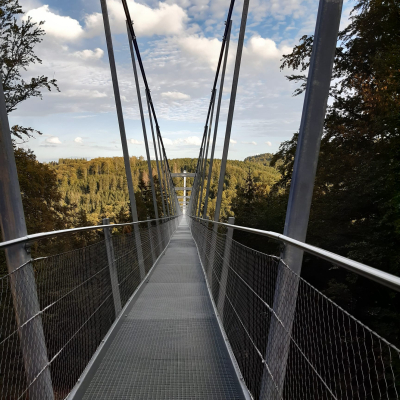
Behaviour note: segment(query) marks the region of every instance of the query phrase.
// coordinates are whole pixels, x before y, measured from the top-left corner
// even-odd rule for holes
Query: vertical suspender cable
[[[207,124],[204,129],[204,131],[201,145],[199,155],[198,161],[196,169],[196,175],[193,190],[195,191],[191,194],[193,195],[193,210],[192,215],[197,215],[198,193],[199,184],[201,175],[203,155],[205,144],[206,135],[207,129]]]
[[[314,42],[311,57],[298,140],[296,151],[289,197],[284,230],[284,235],[305,243],[318,159],[331,80],[342,8],[342,1],[320,0],[314,37]],[[289,353],[291,346],[290,334],[295,316],[298,287],[302,264],[303,251],[287,244],[282,255],[283,262],[295,273],[289,272],[287,268],[280,265],[278,272],[274,297],[273,308],[280,321],[272,319],[269,331],[265,360],[269,368],[269,372],[264,368],[261,390],[260,399],[269,399],[273,395],[282,396]],[[281,330],[284,325],[285,331]]]
[[[232,125],[238,82],[243,48],[246,26],[249,4],[249,0],[244,0],[242,14],[241,24],[239,34],[238,42],[235,65],[229,106],[223,153],[221,162],[221,166],[215,212],[214,217],[214,221],[218,222],[220,214],[221,202],[226,169],[226,165],[229,147]]]
[[[137,94],[142,127],[147,160],[149,175],[152,193],[154,212],[155,218],[157,219],[159,218],[158,211],[155,188],[153,178],[149,149],[146,128],[140,90],[138,76],[136,66],[135,56],[134,51],[132,45],[132,40],[130,32],[128,26],[128,21],[127,24],[127,30],[129,45],[132,61],[134,75]]]
[[[111,73],[116,107],[117,111],[118,120],[125,167],[129,195],[131,207],[132,218],[133,222],[138,222],[138,217],[135,196],[133,187],[133,183],[128,149],[121,101],[117,75],[114,54],[109,20],[106,0],[100,0],[101,4],[106,39]],[[138,258],[141,279],[145,277],[145,272],[141,242],[139,227],[136,223],[134,227],[136,246],[137,246]]]
[[[209,123],[208,133],[206,145],[205,154],[203,165],[202,176],[200,192],[200,196],[198,212],[197,216],[201,216],[201,207],[203,196],[204,183],[205,179],[205,174],[207,163],[208,153],[210,138],[212,127],[212,125],[214,110],[216,92],[215,88],[214,93],[214,94],[212,98],[212,104],[211,117]]]
[[[153,123],[151,113],[148,97],[146,91],[146,97],[150,122],[151,129],[153,142],[154,149],[156,160],[156,165],[158,177],[160,188],[160,193],[162,206],[163,214],[165,217],[167,215],[166,212],[164,201],[164,195],[162,185],[162,176],[161,176],[159,163],[157,147],[157,142],[155,139]]]
[[[161,175],[161,182],[163,186],[166,203],[166,209],[168,217],[170,216],[169,196],[169,194],[166,185],[166,179],[164,165],[165,167],[165,162],[163,162],[163,155],[161,149],[160,140],[159,135],[157,138],[158,142],[158,146],[160,154]]]
[[[207,214],[209,194],[212,172],[213,164],[216,142],[219,120],[220,111],[221,107],[223,90],[225,74],[228,56],[230,39],[232,21],[231,19],[228,23],[229,26],[228,29],[226,41],[225,53],[220,83],[220,89],[219,94],[216,114],[215,121],[214,133],[212,143],[208,176],[204,207],[203,214],[203,218],[206,218]]]

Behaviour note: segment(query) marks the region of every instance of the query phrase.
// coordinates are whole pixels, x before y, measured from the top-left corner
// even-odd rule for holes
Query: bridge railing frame
[[[363,396],[373,388],[386,391],[388,398],[395,392],[398,378],[394,372],[399,364],[400,350],[365,325],[294,272],[281,256],[269,255],[252,249],[231,238],[235,230],[261,236],[282,243],[285,247],[289,245],[389,288],[400,292],[400,277],[388,273],[275,232],[267,231],[235,225],[232,217],[226,224],[190,215],[189,226],[197,246],[210,294],[221,321],[224,335],[228,338],[241,373],[252,396],[258,400],[292,398],[289,392],[298,385],[299,365],[312,367],[316,384],[323,384],[333,397],[343,390],[346,395],[354,389]],[[286,324],[284,317],[288,310],[277,308],[274,299],[276,288],[281,285],[289,288],[289,294],[296,295],[294,306],[290,303],[293,314],[293,329]],[[275,351],[281,356],[269,359],[267,351],[274,324],[279,326],[280,340]],[[341,355],[346,354],[340,346],[349,346],[348,360],[337,356],[333,361],[330,356],[341,350]],[[298,388],[311,389],[310,374],[305,372],[306,380]],[[275,371],[282,371],[283,367],[286,375],[282,383]],[[299,336],[299,332],[308,332],[309,340]],[[343,378],[343,387],[339,388],[336,381]],[[260,361],[263,366],[263,375],[257,367]],[[324,312],[315,316],[315,308]],[[337,371],[347,372],[345,379]],[[329,372],[319,369],[325,364]],[[243,335],[246,341],[238,345]],[[320,346],[313,350],[314,341]],[[362,371],[352,368],[357,364]],[[358,372],[363,378],[355,377]],[[282,358],[286,361],[282,368]],[[329,374],[334,368],[334,376]],[[380,348],[380,354],[375,353]]]
[[[2,349],[3,358],[0,362],[1,371],[5,372],[4,385],[0,385],[0,398],[6,398],[10,390],[19,394],[29,392],[29,398],[36,400],[60,398],[66,389],[72,390],[79,376],[75,376],[81,358],[89,360],[98,354],[93,344],[102,332],[97,330],[94,338],[86,336],[86,324],[91,325],[98,315],[107,312],[109,316],[104,324],[116,322],[142,286],[164,252],[179,223],[180,215],[163,218],[117,224],[110,224],[107,217],[100,225],[33,234],[0,243],[0,250],[30,249],[34,243],[46,239],[56,240],[66,235],[72,238],[77,234],[95,231],[103,231],[104,236],[78,249],[74,248],[60,254],[41,254],[40,243],[36,251],[40,255],[34,256],[29,254],[25,264],[20,265],[12,271],[0,277],[0,295],[3,317],[0,327]],[[77,364],[75,370],[65,381],[60,380],[60,371],[73,360]],[[25,291],[17,290],[17,306],[12,304],[13,282],[22,280]],[[75,340],[75,335],[82,335],[85,339],[80,348],[82,352],[76,352],[74,347],[66,347]],[[41,348],[37,349],[32,347],[38,325],[42,336]],[[54,334],[53,319],[63,326],[69,321],[71,327]],[[112,304],[111,309],[105,301],[96,308],[97,296],[110,297]],[[145,251],[142,270],[137,246],[138,238]],[[113,228],[131,228],[112,235]],[[30,364],[41,366],[33,371],[29,369]],[[21,355],[26,364],[21,366],[19,344],[21,348]],[[46,386],[42,385],[50,376],[54,377]],[[87,296],[82,294],[83,287],[87,291]],[[44,365],[40,364],[45,356],[46,360]],[[29,358],[28,367],[24,358]],[[13,354],[16,361],[10,361]],[[32,308],[36,311],[28,315]],[[125,247],[121,247],[121,243],[125,243]]]
[[[335,265],[342,267],[361,276],[365,277],[382,285],[400,292],[400,277],[390,274],[378,269],[350,259],[331,252],[303,242],[291,238],[282,234],[270,231],[266,231],[242,226],[237,225],[233,225],[229,223],[217,222],[211,220],[198,217],[190,216],[191,219],[213,224],[216,226],[222,226],[227,228],[230,230],[232,229],[267,237],[275,240],[287,245],[291,245],[308,253],[330,262]]]

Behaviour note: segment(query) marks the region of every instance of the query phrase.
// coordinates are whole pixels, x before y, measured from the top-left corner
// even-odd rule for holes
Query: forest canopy
[[[89,161],[82,159],[61,159],[57,162],[52,162],[49,166],[56,174],[62,200],[60,204],[73,208],[75,214],[85,213],[88,220],[93,225],[98,224],[102,218],[107,217],[116,222],[126,222],[129,213],[127,205],[129,200],[124,165],[122,157],[115,157],[111,158],[96,158]],[[257,162],[229,160],[227,166],[224,187],[224,194],[221,213],[221,217],[225,219],[233,214],[231,208],[232,200],[236,195],[238,188],[244,185],[249,170],[260,188],[267,193],[280,177],[279,173],[276,169]],[[139,219],[145,219],[149,216],[153,217],[154,215],[149,175],[147,163],[143,158],[131,157],[130,161],[138,211]],[[210,189],[208,215],[213,216],[219,176],[220,160],[216,159],[214,165]],[[169,160],[171,172],[181,172],[185,170],[189,172],[195,172],[197,159],[182,158]],[[155,161],[151,161],[153,174],[159,194],[159,183]],[[183,178],[174,178],[175,186],[183,186]],[[192,186],[192,179],[188,178],[187,186]],[[204,199],[206,191],[205,186],[202,194]],[[158,212],[162,215],[161,207]],[[182,191],[177,195],[183,195]]]

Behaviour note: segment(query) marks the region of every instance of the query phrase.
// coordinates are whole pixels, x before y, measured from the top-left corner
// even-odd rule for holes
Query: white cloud
[[[141,36],[164,35],[174,35],[183,31],[186,22],[188,18],[186,13],[181,7],[176,4],[169,4],[158,2],[158,8],[151,8],[146,5],[138,3],[132,0],[128,0],[128,6],[132,17],[134,21],[135,34]],[[126,19],[124,11],[120,1],[116,0],[109,0],[107,4],[112,32],[115,34],[126,33]],[[104,31],[103,24],[103,19],[101,13],[95,13],[88,15],[85,19],[85,24],[88,36],[94,36]]]
[[[264,38],[256,34],[249,39],[244,48],[243,53],[243,59],[244,63],[259,67],[262,66],[265,70],[265,61],[270,61],[274,63],[278,63],[283,54],[287,54],[291,52],[292,48],[285,45],[277,46],[276,42],[269,38]],[[215,38],[205,38],[196,34],[183,37],[179,37],[174,39],[184,54],[185,55],[195,57],[201,64],[206,64],[214,71],[216,68],[220,52],[221,45],[221,41]],[[232,44],[230,48],[228,59],[230,64],[234,59],[236,52],[234,48],[236,44]]]
[[[163,138],[164,145],[169,147],[176,146],[184,145],[185,146],[195,146],[199,147],[200,146],[202,141],[199,137],[195,136],[188,136],[190,137],[181,138],[174,140],[172,140],[168,138]]]
[[[74,140],[74,142],[81,144],[83,143],[83,139],[80,137],[76,137]]]
[[[220,50],[226,4],[223,0],[180,0],[161,0],[167,3],[160,3],[156,0],[146,0],[144,5],[129,0],[141,51],[161,128],[168,126],[169,131],[161,130],[169,139],[164,139],[167,150],[177,156],[196,156],[201,142],[201,134],[209,103],[211,86]],[[104,29],[101,14],[92,13],[80,22],[53,13],[50,2],[50,9],[37,4],[34,11],[38,10],[55,21],[70,23],[75,32],[59,32],[55,25],[36,50],[43,63],[30,66],[27,75],[44,75],[58,79],[61,92],[44,93],[43,103],[33,99],[23,103],[11,117],[19,124],[18,118],[43,117],[47,121],[43,131],[56,134],[60,139],[60,143],[49,143],[44,138],[35,145],[51,146],[67,157],[69,149],[83,153],[89,144],[85,138],[81,144],[68,138],[71,132],[83,133],[77,124],[55,129],[49,116],[60,115],[71,121],[96,116],[90,126],[91,132],[109,144],[110,134],[105,121],[115,124],[115,105],[104,38]],[[283,31],[284,23],[275,24],[280,30],[274,30],[274,15],[264,19],[260,29],[249,20],[240,76],[233,129],[231,142],[232,154],[241,157],[244,152],[253,152],[257,142],[268,148],[264,137],[270,137],[274,146],[282,140],[289,138],[297,128],[301,115],[302,98],[290,96],[295,85],[287,82],[279,68],[281,55],[290,51],[286,44],[297,43],[298,33],[291,31],[290,36]],[[114,47],[118,61],[118,76],[127,124],[141,123],[139,114],[127,42],[125,21],[120,0],[107,0],[114,39]],[[224,129],[228,105],[240,18],[236,18],[241,9],[239,3],[232,36],[220,120],[220,130]],[[194,5],[199,6],[198,15],[202,14],[203,5],[209,10],[203,20],[187,19],[187,15],[193,16],[189,8]],[[164,17],[156,22],[141,20],[136,12],[136,6],[152,18],[163,13]],[[133,156],[143,154],[143,143],[138,140],[130,145]],[[223,16],[219,20],[210,10],[222,3]],[[142,36],[159,34],[167,36],[153,37],[150,41]],[[302,2],[304,0],[282,0],[285,4]],[[56,152],[47,152],[44,157],[56,157]],[[205,25],[214,29],[205,34]],[[101,155],[100,150],[94,150],[93,156]],[[248,141],[242,146],[236,146],[242,140]],[[90,8],[90,12],[100,8],[97,2],[95,8]],[[218,21],[210,25],[206,22],[212,19]],[[177,26],[171,26],[170,19],[177,22]],[[173,4],[178,13],[172,16]],[[280,0],[268,0],[276,4]],[[253,0],[261,5],[261,0]]]
[[[62,144],[62,143],[58,137],[54,136],[50,137],[45,140],[46,143],[55,145],[56,144]]]
[[[175,92],[168,91],[170,92],[165,92],[161,93],[161,95],[162,97],[174,100],[189,100],[190,98],[190,96],[186,94],[180,92],[174,91]]]
[[[103,98],[107,97],[107,94],[99,91],[98,90],[82,89],[72,89],[61,92],[61,95],[68,97],[81,98]]]
[[[248,142],[243,141],[240,143],[245,144],[257,145],[258,144],[254,141]]]
[[[104,55],[104,51],[102,49],[98,48],[97,47],[94,51],[86,49],[81,51],[77,51],[73,53],[74,56],[80,59],[85,60],[96,60],[100,59]]]
[[[175,35],[180,33],[184,30],[188,17],[185,10],[176,4],[168,4],[161,2],[158,3],[158,7],[154,8],[129,0],[128,3],[135,25],[134,24],[135,33],[140,36],[165,35]],[[60,40],[69,41],[74,41],[86,37],[92,37],[100,35],[104,35],[104,27],[102,14],[97,12],[90,14],[85,17],[85,23],[83,27],[79,21],[68,16],[62,16],[55,13],[50,10],[49,5],[45,5],[32,9],[25,14],[23,18],[25,21],[29,16],[35,22],[45,21],[43,27],[48,35]],[[126,33],[126,17],[121,2],[117,0],[109,0],[107,4],[112,33],[117,34]]]
[[[272,143],[270,141],[266,141],[268,142],[264,142],[269,146],[272,146]]]
[[[268,15],[272,15],[278,20],[283,20],[287,16],[291,16],[295,19],[299,18],[309,11],[311,1],[307,0],[271,0],[267,1],[261,0],[253,0],[250,4],[250,13],[252,13],[256,21],[260,21]]]
[[[174,144],[174,143],[171,139],[165,138],[163,138],[163,142],[165,146],[173,146]]]
[[[48,5],[44,5],[40,7],[29,11],[24,15],[23,20],[27,20],[29,16],[33,21],[38,23],[45,20],[43,27],[47,34],[56,38],[67,40],[74,40],[82,36],[84,32],[82,27],[78,21],[68,16],[61,16],[51,12]]]
[[[291,52],[291,47],[287,46],[282,46],[278,48],[275,42],[271,39],[267,38],[263,38],[259,35],[253,35],[250,39],[246,47],[246,55],[252,57],[264,60],[273,59],[280,59],[283,54],[287,54]]]
[[[221,41],[215,38],[211,39],[195,35],[184,37],[178,39],[178,43],[183,52],[191,56],[195,56],[199,60],[208,64],[212,70],[215,70],[217,65],[218,60],[221,46]]]
[[[144,141],[139,141],[135,139],[129,139],[128,142],[132,144],[135,144],[140,145],[144,144]]]
[[[191,136],[186,138],[180,139],[178,139],[174,141],[174,144],[182,144],[187,145],[200,146],[202,141],[201,140],[199,137],[195,136]]]

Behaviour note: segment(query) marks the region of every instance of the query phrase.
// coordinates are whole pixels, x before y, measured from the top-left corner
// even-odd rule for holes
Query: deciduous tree
[[[24,77],[25,73],[32,64],[41,64],[42,60],[35,54],[34,50],[36,45],[42,42],[45,32],[42,28],[43,22],[37,23],[33,22],[31,18],[21,19],[20,17],[24,14],[18,0],[0,0],[0,63],[2,83],[6,101],[7,111],[9,113],[15,110],[20,103],[32,97],[37,97],[42,98],[42,89],[53,90],[51,89],[59,90],[56,79],[50,79],[44,75],[27,78]],[[33,133],[41,133],[31,127],[25,127],[18,125],[14,125],[11,129],[14,136],[19,139],[25,140],[32,136]]]

